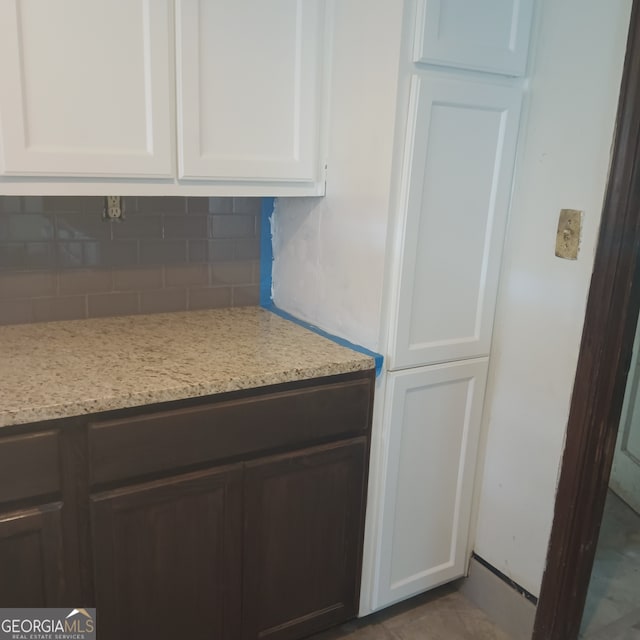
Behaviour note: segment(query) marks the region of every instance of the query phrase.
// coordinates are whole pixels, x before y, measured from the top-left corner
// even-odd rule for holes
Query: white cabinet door
[[[383,517],[377,586],[374,598],[374,608],[380,608],[459,577],[465,574],[473,485],[487,367],[487,358],[432,366],[389,374],[385,402],[385,427],[389,444],[382,509]]]
[[[174,171],[171,130],[172,79],[169,72],[172,35],[171,11],[168,0],[111,0],[104,2],[81,0],[2,0],[0,9],[0,174],[21,176],[170,177]]]
[[[482,356],[489,352],[502,246],[509,204],[521,102],[521,91],[518,87],[424,74],[413,79],[405,157],[401,209],[401,269],[395,291],[396,313],[391,326],[391,369]]]
[[[414,61],[517,76],[525,74],[531,27],[534,0],[419,0],[414,55]]]
[[[322,46],[324,30],[323,0],[177,0],[177,71],[179,158],[179,178],[199,179],[315,181],[318,177],[318,150]]]

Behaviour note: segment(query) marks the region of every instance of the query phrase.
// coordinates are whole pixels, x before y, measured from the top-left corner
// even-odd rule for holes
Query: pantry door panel
[[[490,344],[503,240],[509,206],[521,104],[521,88],[502,84],[424,74],[413,78],[401,206],[401,223],[404,227],[402,244],[401,271],[395,291],[396,309],[391,329],[391,369],[395,369],[488,355]]]

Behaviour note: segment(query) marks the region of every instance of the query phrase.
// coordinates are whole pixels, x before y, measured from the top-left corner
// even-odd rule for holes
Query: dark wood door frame
[[[634,0],[618,109],[611,166],[588,301],[568,424],[567,436],[555,506],[555,512],[532,640],[573,640],[577,638],[586,598],[607,491],[640,304],[639,270],[640,224],[640,0]]]

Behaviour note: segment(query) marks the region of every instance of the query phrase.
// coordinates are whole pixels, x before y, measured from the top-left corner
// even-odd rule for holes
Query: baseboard
[[[513,583],[508,583],[499,572],[491,568],[483,560],[473,557],[470,564],[469,576],[461,582],[460,589],[464,596],[486,613],[489,618],[515,640],[530,640],[532,635],[536,608],[535,598]]]

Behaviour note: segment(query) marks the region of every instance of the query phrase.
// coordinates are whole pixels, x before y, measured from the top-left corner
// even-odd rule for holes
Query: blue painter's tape
[[[272,279],[273,257],[271,226],[271,217],[274,210],[275,198],[263,198],[261,208],[260,245],[260,305],[266,308],[272,303]]]
[[[337,336],[333,335],[278,308],[274,304],[272,298],[272,283],[273,253],[271,227],[271,217],[274,211],[275,198],[263,198],[261,209],[260,261],[260,306],[280,316],[320,335],[340,345],[364,354],[373,358],[375,362],[376,376],[381,374],[383,363],[383,355],[376,353]]]
[[[376,376],[379,376],[382,370],[384,355],[372,351],[361,346],[329,333],[311,324],[301,320],[277,307],[270,301],[269,305],[261,304],[262,307],[283,318],[293,322],[326,338],[338,344],[373,358],[375,363]]]

